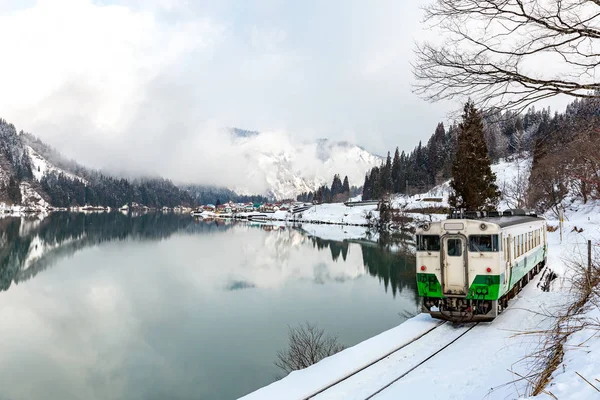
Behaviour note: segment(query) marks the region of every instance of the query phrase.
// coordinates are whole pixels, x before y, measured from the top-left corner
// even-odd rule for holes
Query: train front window
[[[440,237],[437,235],[417,235],[417,251],[440,251]]]
[[[448,256],[454,256],[458,257],[462,256],[462,240],[458,239],[448,239],[447,242],[447,252]]]
[[[498,235],[470,235],[469,238],[469,250],[472,252],[499,252],[499,246]]]

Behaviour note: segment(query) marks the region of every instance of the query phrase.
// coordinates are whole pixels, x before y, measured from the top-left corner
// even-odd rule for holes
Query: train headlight
[[[486,270],[489,274],[490,273],[492,272],[492,269],[489,267],[487,267]]]
[[[479,226],[482,231],[486,230],[487,229],[487,225],[485,223],[481,223],[480,226]]]
[[[428,231],[430,229],[430,225],[427,223],[426,223],[422,225],[422,229],[425,231]]]
[[[426,270],[426,266],[424,265],[423,265],[420,267],[421,271],[425,271]]]

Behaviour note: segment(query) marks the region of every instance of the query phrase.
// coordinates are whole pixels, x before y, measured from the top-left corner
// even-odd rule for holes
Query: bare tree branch
[[[337,335],[326,335],[324,330],[313,324],[306,322],[295,327],[288,327],[288,346],[285,350],[277,351],[277,359],[274,364],[287,373],[305,368],[316,363],[322,359],[343,350],[344,346],[339,343]]]
[[[458,98],[462,101],[470,97],[482,108],[501,106],[521,110],[538,101],[561,94],[579,98],[600,98],[600,82],[595,73],[600,63],[600,0],[437,0],[425,8],[425,22],[440,33],[445,39],[442,43],[423,42],[416,45],[416,61],[413,65],[413,72],[417,82],[414,88],[415,92],[430,101]]]

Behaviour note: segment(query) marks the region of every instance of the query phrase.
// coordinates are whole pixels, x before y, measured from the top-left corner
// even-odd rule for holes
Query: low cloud
[[[261,0],[241,9],[238,2],[225,1],[214,4],[184,1],[84,0],[40,0],[0,9],[0,45],[12,60],[2,63],[0,116],[43,139],[66,155],[92,167],[132,175],[161,175],[179,181],[237,186],[247,182],[249,163],[229,138],[225,127],[237,127],[270,132],[264,136],[285,149],[320,137],[353,142],[381,155],[399,145],[407,151],[431,134],[446,110],[441,106],[430,106],[410,93],[410,64],[412,42],[420,32],[418,2],[381,1],[376,7],[359,1],[304,4]],[[267,185],[255,176],[254,189]],[[304,164],[318,162],[309,157]]]

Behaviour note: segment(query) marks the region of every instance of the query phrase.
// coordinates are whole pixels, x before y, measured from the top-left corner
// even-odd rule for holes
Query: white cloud
[[[292,142],[318,137],[349,140],[381,155],[398,146],[408,151],[432,133],[438,121],[446,115],[444,106],[431,106],[410,93],[410,61],[413,39],[420,34],[418,2],[379,1],[370,5],[361,1],[298,3],[274,0],[262,0],[242,6],[237,2],[194,2],[183,0],[39,0],[33,4],[0,8],[0,48],[11,58],[3,61],[0,76],[0,116],[31,132],[86,165],[132,173],[160,174],[176,180],[189,180],[190,170],[219,172],[210,176],[222,176],[226,159],[228,174],[236,177],[243,166],[227,155],[235,149],[218,146],[223,126],[279,132],[292,138]]]
[[[207,20],[171,25],[160,24],[152,13],[115,5],[99,6],[88,0],[39,0],[34,7],[0,16],[0,46],[11,58],[3,63],[0,85],[8,95],[0,98],[0,109],[9,115],[28,115],[18,119],[27,126],[35,126],[38,121],[49,121],[64,115],[83,115],[95,125],[106,128],[106,132],[118,133],[118,127],[139,98],[138,94],[148,82],[163,70],[179,60],[187,51],[202,49],[208,52],[222,29]],[[58,97],[66,103],[54,104]]]

